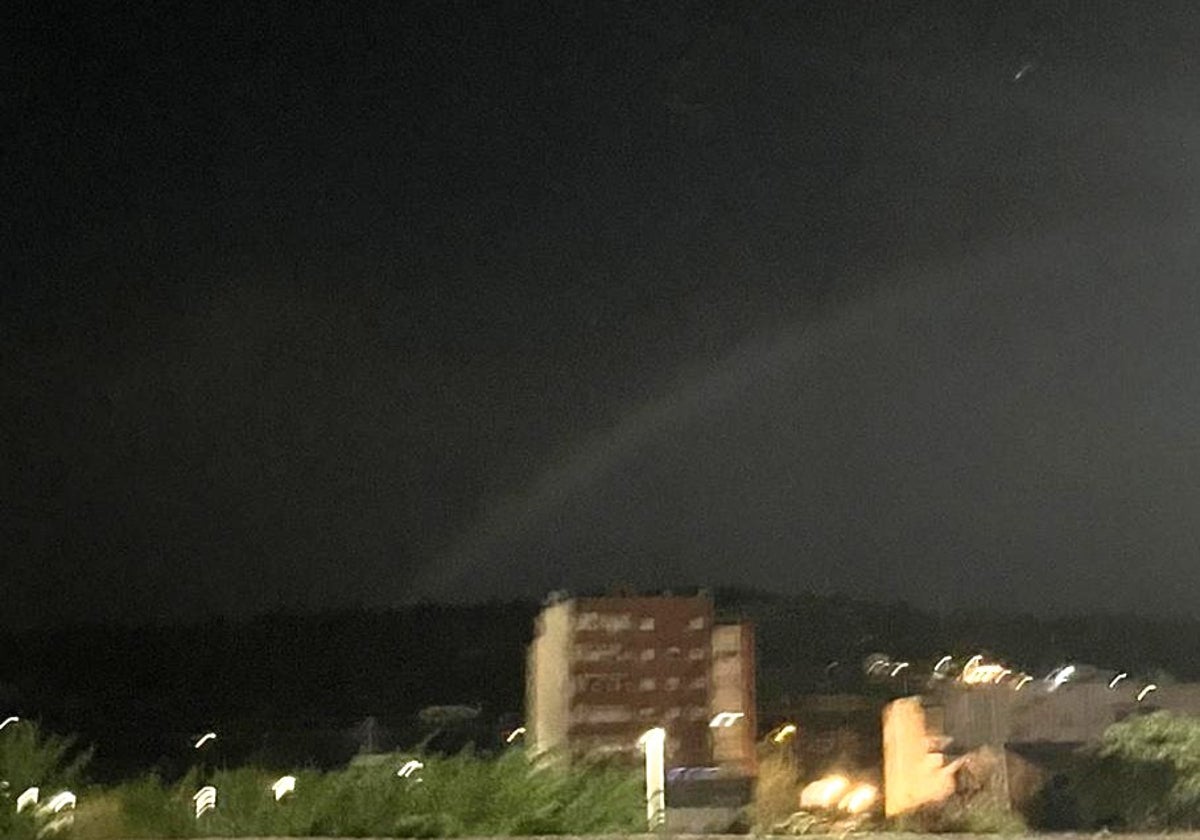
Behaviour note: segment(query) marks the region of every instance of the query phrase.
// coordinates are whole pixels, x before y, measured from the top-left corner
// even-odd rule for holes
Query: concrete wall
[[[573,604],[567,601],[547,606],[538,617],[535,638],[528,649],[526,711],[527,741],[536,753],[566,748],[570,716],[570,648],[573,638]]]

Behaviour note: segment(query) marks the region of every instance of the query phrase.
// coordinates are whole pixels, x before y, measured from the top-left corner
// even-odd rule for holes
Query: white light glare
[[[1136,697],[1136,702],[1142,702],[1147,695],[1152,692],[1157,690],[1158,688],[1156,684],[1151,683],[1147,685],[1139,691]]]
[[[271,787],[276,801],[279,801],[286,795],[294,792],[296,784],[296,777],[289,775],[285,775],[276,780]]]
[[[1033,680],[1032,676],[1026,675],[1022,675],[1016,684],[1014,690],[1018,691],[1022,689],[1024,685]]]
[[[518,738],[526,734],[527,730],[525,726],[519,726],[511,731],[505,739],[506,743],[511,744]]]
[[[217,789],[211,785],[200,788],[193,797],[195,805],[195,816],[197,820],[207,811],[215,809],[217,804]]]
[[[1075,674],[1076,670],[1075,665],[1067,665],[1051,673],[1048,679],[1050,683],[1049,691],[1055,691],[1065,683]]]
[[[1119,682],[1128,677],[1128,675],[1126,672],[1122,672],[1114,676],[1112,680],[1108,683],[1108,687],[1110,690],[1115,688]]]
[[[787,739],[796,734],[797,730],[797,725],[790,723],[786,723],[778,729],[771,739],[774,744],[783,744]]]
[[[732,712],[727,711],[719,713],[712,718],[709,723],[709,728],[727,728],[733,726],[736,722],[744,717],[744,712]]]
[[[75,794],[67,789],[56,794],[43,806],[45,810],[54,813],[58,813],[67,808],[73,808],[76,806],[77,798]]]
[[[945,668],[949,666],[952,662],[952,657],[948,655],[945,655],[934,665],[933,670],[934,674],[939,673]]]
[[[896,663],[889,675],[894,678],[903,670],[909,667],[910,663],[906,661],[904,662]]]
[[[416,759],[410,759],[401,766],[396,775],[399,777],[410,778],[416,771],[424,768],[424,764]]]
[[[39,795],[39,787],[33,786],[28,788],[17,797],[16,804],[16,809],[19,814],[24,808],[37,804]]]
[[[216,733],[210,731],[202,736],[195,742],[194,747],[195,749],[199,749],[206,743],[217,738]]]
[[[0,730],[2,730],[9,725],[15,723],[19,722],[19,717],[15,716],[10,716],[1,721],[0,722]]]

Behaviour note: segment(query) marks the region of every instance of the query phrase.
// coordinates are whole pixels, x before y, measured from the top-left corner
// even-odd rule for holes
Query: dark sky
[[[91,617],[140,619],[450,598],[537,596],[552,588],[740,583],[790,591],[819,589],[949,608],[978,600],[1014,610],[1192,611],[1200,585],[1200,252],[1200,6],[1192,2],[689,2],[126,3],[89,10],[52,2],[6,12],[0,34],[3,541],[0,547],[0,613],[9,624]]]

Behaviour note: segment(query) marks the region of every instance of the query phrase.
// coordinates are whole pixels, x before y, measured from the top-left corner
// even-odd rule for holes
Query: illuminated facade
[[[636,754],[638,736],[657,725],[667,730],[666,751],[668,766],[722,765],[741,772],[752,772],[755,719],[753,641],[750,625],[714,625],[713,603],[707,595],[689,596],[625,596],[551,599],[536,620],[535,637],[529,649],[526,694],[528,742],[536,751],[558,751],[573,755],[616,753]],[[728,725],[710,729],[710,721],[723,712]]]

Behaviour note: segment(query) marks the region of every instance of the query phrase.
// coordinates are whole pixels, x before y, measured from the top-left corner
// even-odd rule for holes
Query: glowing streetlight
[[[199,749],[209,742],[217,738],[216,733],[210,731],[201,736],[193,745],[195,749]]]
[[[638,740],[637,745],[642,748],[645,754],[646,798],[648,827],[652,832],[664,826],[666,821],[665,782],[665,750],[666,730],[660,727],[655,727],[643,733]]]
[[[1148,694],[1159,689],[1156,684],[1151,683],[1147,685],[1139,691],[1136,697],[1136,702],[1142,702]]]
[[[518,726],[506,736],[505,741],[507,744],[511,744],[518,738],[525,735],[527,731],[526,726]]]
[[[2,730],[9,725],[19,722],[19,717],[15,716],[10,716],[1,721],[0,722],[0,730]]]
[[[1121,672],[1114,676],[1108,684],[1108,688],[1111,690],[1116,688],[1117,684],[1128,677],[1128,674],[1125,672]]]

